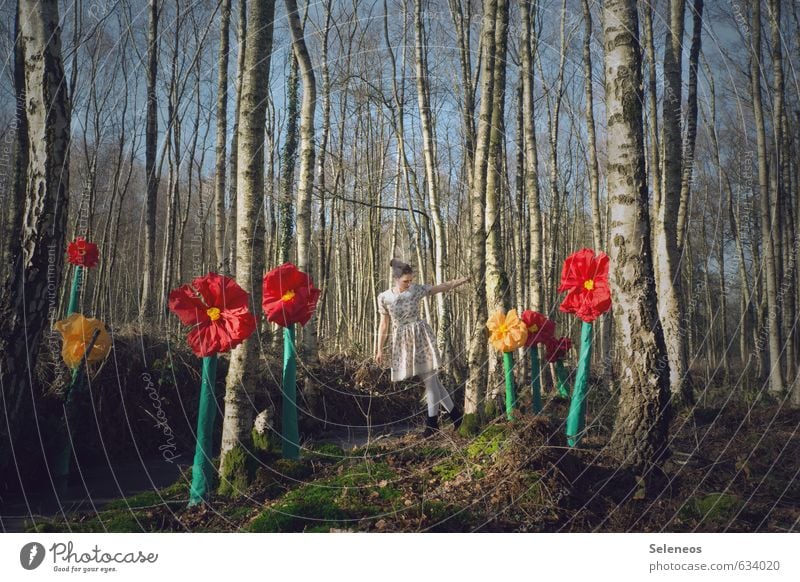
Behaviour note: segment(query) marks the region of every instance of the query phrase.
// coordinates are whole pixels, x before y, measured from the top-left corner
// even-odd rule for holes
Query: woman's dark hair
[[[396,280],[404,275],[413,273],[412,267],[408,264],[401,261],[397,259],[393,259],[390,261],[390,265],[392,268],[392,275]]]

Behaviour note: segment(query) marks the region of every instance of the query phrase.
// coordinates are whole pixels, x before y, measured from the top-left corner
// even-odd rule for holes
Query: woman
[[[412,284],[414,275],[411,266],[393,258],[391,263],[394,287],[382,292],[377,299],[381,318],[378,331],[378,342],[375,359],[380,365],[391,318],[392,324],[392,353],[391,380],[395,382],[417,375],[423,380],[426,388],[427,410],[426,426],[423,436],[430,436],[438,427],[439,406],[444,406],[457,429],[461,421],[462,413],[439,380],[437,371],[441,364],[441,357],[437,348],[435,336],[427,322],[419,317],[420,302],[423,297],[451,290],[467,282],[468,277],[433,286]]]

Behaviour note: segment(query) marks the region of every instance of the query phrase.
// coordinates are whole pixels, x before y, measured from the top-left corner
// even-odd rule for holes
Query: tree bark
[[[687,359],[686,340],[683,324],[684,318],[681,287],[679,243],[677,229],[677,218],[680,206],[682,149],[681,144],[681,64],[684,10],[684,0],[669,0],[670,21],[665,42],[664,64],[663,137],[663,174],[664,182],[661,202],[657,209],[656,232],[656,280],[658,288],[659,314],[664,333],[669,358],[670,384],[673,395],[687,403],[694,401]]]
[[[158,122],[157,113],[158,103],[156,91],[158,60],[158,46],[159,0],[149,0],[149,9],[147,69],[147,96],[145,162],[145,171],[147,179],[145,206],[145,237],[144,264],[140,310],[140,317],[145,318],[151,315],[155,301],[156,265],[155,247],[158,182],[156,171],[156,158],[158,143]]]
[[[62,62],[58,4],[56,0],[21,3],[19,17],[25,66],[24,81],[28,163],[24,189],[13,194],[25,202],[18,248],[11,271],[0,294],[0,313],[5,331],[0,337],[0,384],[2,391],[0,418],[8,419],[0,424],[0,471],[11,470],[10,463],[14,462],[12,448],[22,426],[30,416],[37,389],[30,373],[36,362],[43,334],[59,317],[56,305],[58,289],[61,285],[69,180],[69,160],[71,106]]]
[[[756,129],[759,190],[759,202],[761,229],[761,239],[764,267],[763,272],[766,279],[766,291],[767,313],[763,323],[767,327],[769,354],[769,392],[774,393],[782,393],[785,388],[783,369],[781,364],[780,315],[778,303],[778,296],[774,242],[772,236],[773,219],[777,200],[770,194],[766,131],[765,127],[761,86],[762,65],[761,60],[761,9],[760,0],[752,0],[751,44],[751,91]]]
[[[227,121],[229,36],[231,8],[231,0],[222,0],[222,7],[220,19],[220,45],[218,57],[217,94],[216,114],[215,169],[215,232],[214,246],[216,257],[216,270],[226,273],[225,246],[225,182],[226,160]]]
[[[314,142],[315,130],[314,119],[316,107],[316,82],[312,64],[305,41],[303,26],[298,11],[296,0],[285,0],[292,39],[293,52],[298,64],[302,79],[303,95],[300,114],[300,163],[297,194],[297,266],[301,271],[312,274],[313,253],[311,247],[311,207],[314,182],[314,169],[315,149]],[[318,361],[316,318],[314,314],[303,329],[301,354],[306,363],[312,363]]]
[[[609,446],[621,463],[645,474],[664,458],[667,447],[670,398],[664,340],[658,320],[652,262],[648,243],[650,223],[648,209],[642,110],[643,99],[638,22],[635,2],[631,0],[605,0],[604,8],[606,103],[608,126],[608,159],[606,172],[611,213],[609,232],[610,279],[615,303],[613,311],[617,336],[616,341],[624,367],[619,378],[620,397],[615,425]]]
[[[248,6],[248,20],[246,50],[241,90],[242,106],[238,140],[241,155],[237,168],[237,282],[250,296],[252,313],[259,313],[261,309],[261,290],[264,271],[264,250],[262,211],[264,191],[264,150],[267,91],[272,50],[275,4],[274,0],[252,0]],[[248,456],[232,453],[237,447],[250,448],[253,423],[252,401],[248,391],[253,389],[259,353],[257,338],[251,338],[232,350],[229,369],[227,374],[220,468],[221,477],[220,490],[224,493],[242,493],[234,489],[248,477],[246,468],[240,464]]]
[[[479,425],[487,383],[487,335],[485,326],[488,316],[484,280],[486,264],[485,221],[485,200],[489,142],[491,125],[495,46],[495,28],[497,9],[497,0],[485,0],[482,26],[483,62],[481,95],[482,95],[476,143],[473,187],[470,196],[471,221],[470,252],[471,284],[476,287],[472,306],[471,329],[466,330],[469,338],[468,351],[469,373],[465,391],[465,415],[462,429],[466,432],[473,430]]]
[[[534,40],[531,0],[520,0],[520,10],[522,23],[521,70],[523,86],[523,125],[525,146],[525,184],[530,220],[530,230],[531,240],[529,274],[531,299],[530,304],[533,310],[541,312],[547,309],[543,302],[542,273],[542,224],[538,169],[538,158],[535,127],[534,92],[534,74],[532,44]]]
[[[423,0],[415,0],[415,62],[417,94],[423,142],[423,151],[428,199],[433,226],[434,250],[434,268],[436,284],[446,282],[445,259],[447,246],[446,233],[440,208],[440,194],[437,158],[433,122],[431,114],[429,82],[426,59],[426,46],[422,6]],[[452,353],[450,341],[450,307],[444,292],[435,296],[438,317],[437,334],[437,341],[445,369],[450,371],[452,367]]]
[[[25,199],[18,194],[25,192],[26,175],[28,160],[28,139],[27,120],[25,112],[26,101],[25,92],[25,55],[24,40],[21,33],[20,14],[22,0],[17,0],[15,12],[14,35],[14,84],[15,104],[11,129],[15,132],[13,150],[13,174],[11,188],[12,196],[3,199],[8,208],[2,241],[0,241],[0,259],[3,263],[0,267],[0,280],[4,280],[10,275],[14,257],[20,252],[20,239],[17,235],[21,230],[24,205],[21,201]]]

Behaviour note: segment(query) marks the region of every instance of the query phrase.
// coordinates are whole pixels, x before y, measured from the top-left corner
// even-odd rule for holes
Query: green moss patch
[[[474,461],[484,457],[489,457],[495,454],[501,447],[507,436],[507,429],[504,425],[495,424],[487,427],[467,446],[467,456]]]
[[[400,497],[400,491],[393,487],[389,481],[396,476],[386,463],[360,463],[352,466],[342,465],[342,472],[337,476],[304,485],[288,492],[274,505],[255,518],[246,528],[253,532],[295,532],[312,530],[325,531],[331,527],[345,527],[350,522],[382,512],[381,503],[390,502]]]

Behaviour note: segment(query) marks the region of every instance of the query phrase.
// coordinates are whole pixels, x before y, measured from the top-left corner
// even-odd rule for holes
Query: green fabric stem
[[[73,407],[72,405],[74,392],[80,388],[84,375],[81,371],[81,366],[73,369],[72,380],[65,393],[65,398],[63,406],[63,421],[62,430],[63,442],[55,461],[54,471],[58,483],[62,490],[65,488],[68,482],[70,471],[70,464],[72,456],[72,435],[69,423],[69,417]]]
[[[555,362],[555,368],[557,380],[557,388],[560,396],[569,399],[570,395],[567,372],[563,364],[563,360],[560,359]]]
[[[215,397],[215,384],[217,364],[217,354],[203,358],[201,390],[198,412],[197,437],[192,473],[192,481],[189,498],[189,507],[194,506],[206,500],[214,475],[214,467],[212,463],[212,436],[217,407]]]
[[[69,304],[67,312],[67,317],[76,312],[78,308],[78,302],[82,280],[83,266],[76,266],[74,274],[71,288]]]
[[[590,365],[593,327],[591,323],[583,322],[581,332],[581,343],[580,354],[574,389],[566,424],[566,433],[569,446],[573,447],[578,445],[585,427],[585,408],[586,390],[588,381]]]
[[[541,387],[541,372],[537,345],[533,345],[530,349],[531,385],[532,403],[532,408],[534,413],[537,414],[542,410]]]
[[[294,324],[291,324],[284,329],[284,352],[282,386],[283,393],[282,408],[282,454],[285,459],[299,459],[299,435],[296,399],[296,366],[295,333]]]
[[[56,459],[54,470],[59,487],[63,490],[66,486],[69,478],[70,468],[70,463],[72,455],[72,434],[69,427],[68,419],[73,407],[73,394],[80,389],[86,377],[85,368],[87,364],[84,358],[77,367],[72,370],[72,379],[70,384],[66,389],[63,408],[63,428],[62,433],[64,441]],[[99,330],[95,330],[86,348],[85,353],[91,352],[99,336]]]
[[[505,397],[507,419],[512,421],[513,415],[513,410],[516,406],[516,393],[513,375],[513,357],[511,352],[504,352],[503,357],[506,394],[506,399]]]

